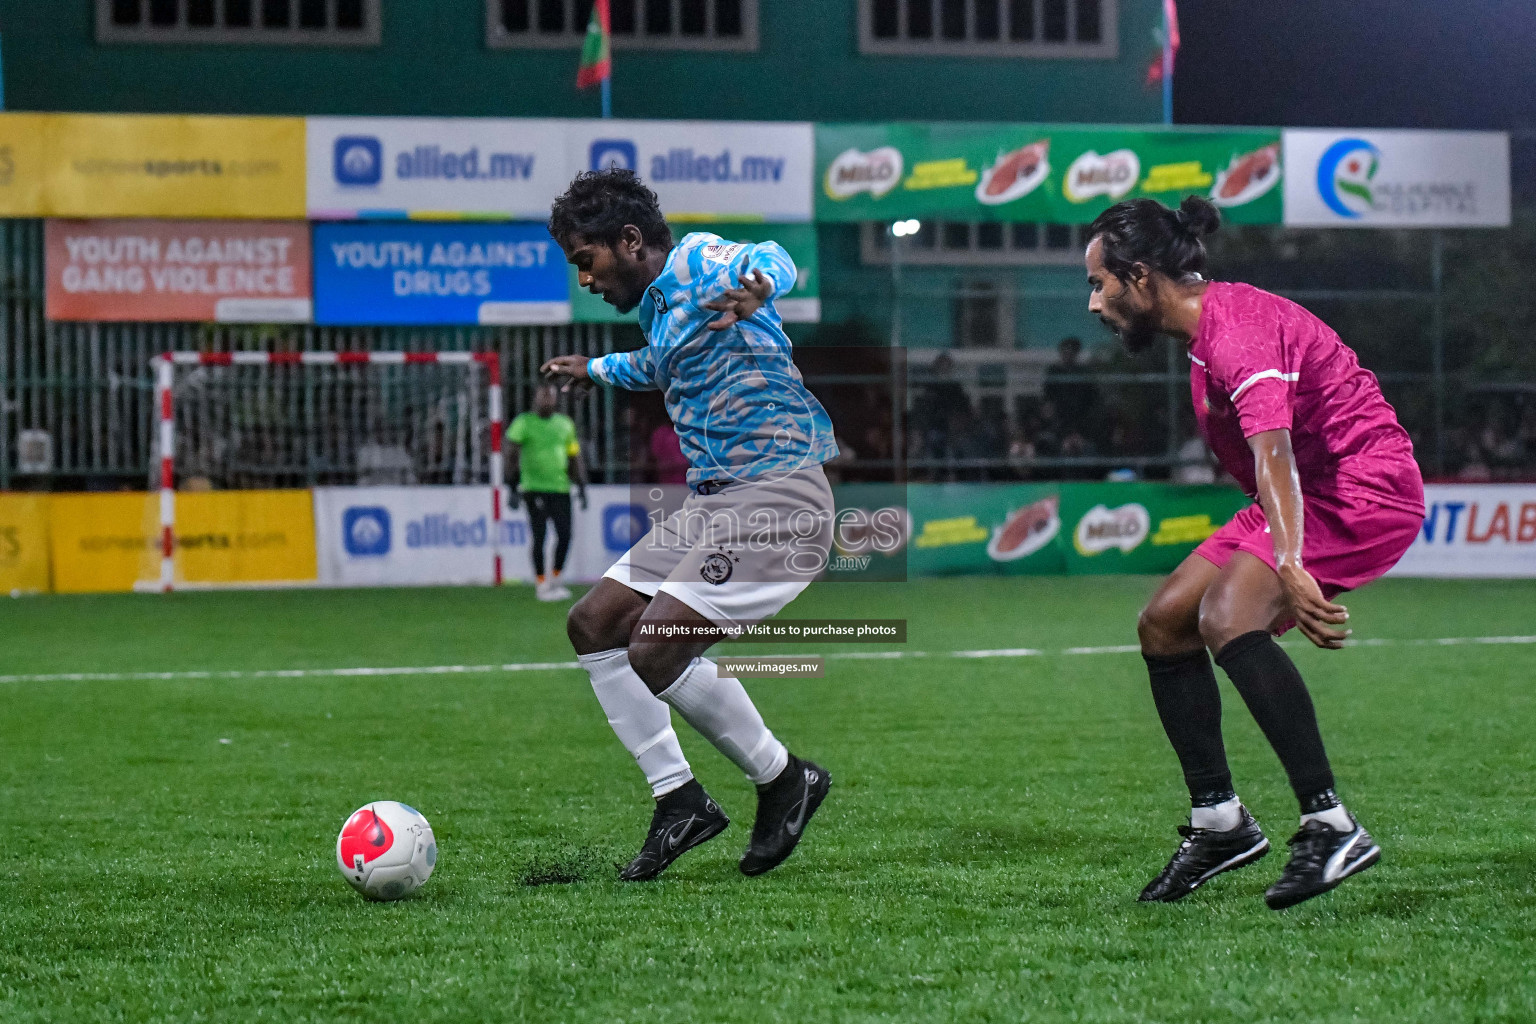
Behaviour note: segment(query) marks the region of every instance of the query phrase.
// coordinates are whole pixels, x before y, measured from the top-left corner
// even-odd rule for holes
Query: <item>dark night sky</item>
[[[1182,44],[1175,81],[1175,120],[1193,124],[1255,124],[1287,126],[1471,128],[1536,131],[1536,0],[1179,0]]]

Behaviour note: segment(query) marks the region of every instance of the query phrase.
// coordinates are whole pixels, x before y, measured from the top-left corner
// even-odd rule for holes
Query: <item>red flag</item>
[[[596,85],[609,78],[611,73],[611,50],[609,0],[595,0],[581,51],[581,61],[577,76],[577,88],[582,89]]]
[[[1171,71],[1180,43],[1179,27],[1175,0],[1163,0],[1164,24],[1155,34],[1161,47],[1169,51],[1169,66]],[[1146,78],[1146,85],[1151,86],[1162,83],[1164,53],[1162,48],[1149,66]]]

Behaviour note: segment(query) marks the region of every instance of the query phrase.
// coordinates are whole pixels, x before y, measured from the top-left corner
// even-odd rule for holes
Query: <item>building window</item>
[[[757,51],[758,47],[758,0],[610,0],[610,26],[614,48]],[[494,48],[576,48],[582,45],[594,0],[486,0],[487,45]]]
[[[253,43],[261,44],[378,45],[381,38],[379,0],[96,0],[97,41],[104,43]]]
[[[1114,58],[1118,56],[1117,0],[858,0],[860,52],[871,55]]]
[[[894,246],[900,245],[900,261],[906,264],[944,266],[1054,265],[1081,265],[1085,243],[1082,225],[948,221],[922,220],[916,233],[895,240],[887,223],[866,223],[862,225],[861,252],[863,263],[884,265],[892,262]]]
[[[1013,348],[1015,343],[1013,296],[1011,289],[994,281],[984,280],[960,282],[953,299],[954,346],[960,348]]]

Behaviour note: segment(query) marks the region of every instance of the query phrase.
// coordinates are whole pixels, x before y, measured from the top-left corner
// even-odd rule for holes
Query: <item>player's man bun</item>
[[[1207,261],[1203,237],[1217,230],[1221,222],[1220,212],[1208,199],[1192,195],[1184,199],[1176,211],[1150,198],[1123,201],[1103,212],[1089,227],[1088,238],[1101,240],[1103,262],[1106,269],[1122,282],[1136,276],[1135,266],[1139,264],[1176,280],[1203,273]]]
[[[1175,216],[1186,232],[1197,238],[1214,233],[1221,226],[1221,216],[1216,206],[1203,196],[1191,195],[1183,199]]]
[[[665,251],[672,247],[671,231],[661,211],[658,197],[632,170],[621,168],[581,172],[573,179],[566,192],[554,201],[548,223],[550,234],[563,246],[578,238],[611,245],[617,242],[624,225],[633,225],[638,228],[648,247]]]

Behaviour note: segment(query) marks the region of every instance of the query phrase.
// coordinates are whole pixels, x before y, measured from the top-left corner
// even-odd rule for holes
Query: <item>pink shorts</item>
[[[1303,565],[1318,582],[1327,599],[1375,580],[1392,568],[1408,550],[1422,525],[1423,515],[1384,506],[1339,499],[1320,499],[1309,496],[1304,498]],[[1194,553],[1223,568],[1236,551],[1246,551],[1275,568],[1273,541],[1262,507],[1256,503],[1243,510],[1195,549]]]

